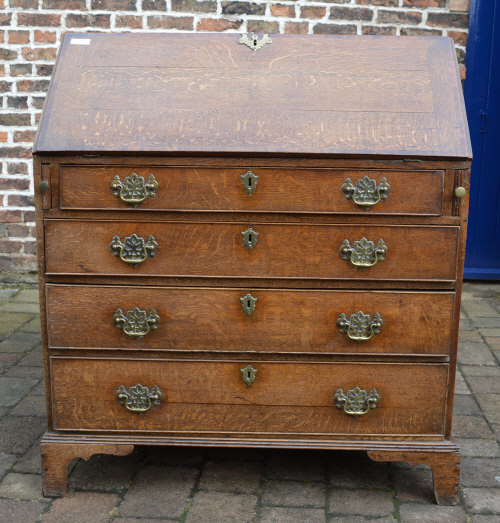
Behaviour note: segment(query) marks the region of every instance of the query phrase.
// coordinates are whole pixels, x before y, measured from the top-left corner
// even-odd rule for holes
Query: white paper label
[[[70,40],[70,44],[73,45],[90,45],[90,39],[88,38],[73,38]]]

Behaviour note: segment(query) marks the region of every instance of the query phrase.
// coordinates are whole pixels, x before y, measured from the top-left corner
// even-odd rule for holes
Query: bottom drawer
[[[301,436],[328,435],[441,435],[445,406],[448,366],[444,364],[332,363],[173,360],[153,360],[51,357],[52,398],[55,430],[62,430],[158,432],[176,434],[225,434],[263,436],[274,434]],[[155,392],[149,399],[139,387],[130,388],[138,384],[148,387],[150,393]],[[252,370],[247,365],[256,370],[254,382],[247,386],[243,379],[252,380]]]

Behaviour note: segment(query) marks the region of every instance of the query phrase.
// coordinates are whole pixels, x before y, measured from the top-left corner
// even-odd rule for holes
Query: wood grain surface
[[[327,353],[449,355],[453,310],[454,293],[427,292],[301,291],[271,289],[161,288],[111,286],[81,286],[47,285],[47,301],[50,348],[109,348],[212,351],[233,351]],[[160,317],[158,328],[139,340],[130,338],[114,326],[113,315],[118,307],[127,312],[136,306],[148,312],[154,307]],[[355,342],[340,332],[335,322],[342,312],[348,316],[360,310],[372,317],[379,312],[384,322],[381,332],[366,342]],[[239,299],[248,293],[257,299],[256,308],[250,317],[243,309]]]
[[[249,159],[248,166],[234,169],[211,167],[157,167],[141,166],[137,167],[119,166],[60,166],[60,207],[64,209],[149,210],[202,211],[298,212],[321,213],[357,213],[367,216],[374,214],[419,215],[440,215],[442,211],[443,197],[444,171],[432,170],[409,171],[356,169],[286,169],[258,167]],[[122,181],[133,172],[147,180],[152,173],[159,182],[155,197],[149,198],[135,208],[119,199],[110,189],[111,180],[118,175]],[[365,175],[379,183],[384,176],[391,187],[391,193],[387,199],[366,210],[346,198],[341,188],[348,177],[354,185]],[[258,177],[256,188],[251,196],[244,188],[240,176],[250,170]]]
[[[234,362],[159,360],[155,361],[139,360],[60,358],[52,357],[51,362],[55,428],[59,430],[154,431],[162,432],[251,433],[265,435],[270,433],[295,434],[335,434],[412,435],[441,434],[446,395],[447,364],[383,364],[301,363],[261,362],[254,364],[258,376],[250,387],[242,381],[240,369],[246,364]],[[128,388],[139,383],[151,389],[156,384],[165,396],[160,405],[140,415],[129,411],[116,399],[116,391],[121,384]],[[381,397],[376,407],[363,416],[351,416],[335,406],[334,396],[339,387],[345,392],[357,386],[369,392],[374,386]]]
[[[63,41],[35,145],[35,152],[135,152],[217,154],[383,155],[470,158],[471,152],[453,44],[450,39],[426,37],[390,37],[310,35],[272,35],[273,42],[256,53],[238,42],[240,34],[111,34],[67,35]],[[89,45],[74,45],[75,39],[89,39]]]
[[[257,245],[251,250],[242,244],[242,234],[252,223],[167,223],[153,222],[145,223],[102,221],[83,222],[66,220],[46,220],[45,233],[47,253],[46,273],[124,275],[237,277],[308,278],[399,280],[427,279],[431,280],[453,280],[456,276],[456,257],[458,228],[452,227],[316,225],[281,225],[257,224],[254,230],[259,233]],[[146,240],[152,234],[159,246],[156,256],[133,268],[115,256],[109,245],[116,234],[122,239],[134,233]],[[386,259],[362,271],[340,257],[339,250],[344,240],[348,239],[351,245],[364,237],[376,243],[382,238],[389,248]]]

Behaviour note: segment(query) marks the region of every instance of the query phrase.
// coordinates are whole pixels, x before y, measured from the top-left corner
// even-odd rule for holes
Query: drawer
[[[177,433],[212,433],[266,435],[272,434],[316,435],[418,435],[441,434],[445,405],[448,368],[446,364],[381,364],[371,363],[355,364],[327,363],[243,362],[175,360],[132,360],[52,357],[51,361],[54,425],[57,430],[151,431]],[[255,379],[250,386],[241,377],[248,374],[247,364],[256,370]],[[356,396],[360,411],[369,410],[363,415],[347,414],[353,411]],[[159,391],[162,395],[159,405],[155,405]],[[150,396],[140,387],[133,389],[138,384],[148,389]],[[117,392],[122,396],[123,405],[117,398]],[[135,413],[127,408],[143,410]],[[355,387],[362,389],[356,394]]]
[[[306,291],[300,290],[142,287],[47,285],[47,305],[49,348],[108,348],[209,351],[333,353],[356,354],[390,354],[449,355],[455,293],[448,292]],[[144,313],[140,320],[133,311],[136,307]],[[150,322],[152,308],[157,313],[157,320]],[[376,314],[380,315],[382,327],[377,319]],[[116,316],[122,320],[115,325]]]
[[[389,170],[305,169],[289,169],[250,167],[233,168],[85,166],[63,165],[60,169],[60,207],[64,209],[112,209],[190,211],[303,212],[310,213],[359,213],[418,215],[441,215],[443,206],[444,170],[405,171]],[[388,192],[384,191],[384,178],[390,188]]]
[[[143,222],[45,220],[46,255],[46,273],[51,274],[149,276],[205,276],[235,278],[279,278],[369,280],[432,280],[451,281],[455,279],[458,227],[419,226],[318,225],[282,224]],[[346,259],[350,256],[355,263],[374,263],[371,267],[362,270]],[[384,243],[388,250],[381,261]],[[347,242],[349,247],[345,247],[341,257],[340,250]],[[129,263],[118,257],[120,253]]]

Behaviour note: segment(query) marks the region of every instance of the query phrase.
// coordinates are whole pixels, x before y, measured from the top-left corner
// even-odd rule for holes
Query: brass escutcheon
[[[360,269],[365,269],[375,265],[379,261],[383,261],[388,251],[388,247],[382,239],[379,240],[377,246],[372,242],[363,237],[360,241],[355,241],[352,247],[347,239],[344,240],[340,248],[340,256],[345,260],[351,262],[351,264]]]
[[[351,339],[358,342],[370,340],[375,334],[379,334],[383,325],[383,319],[379,313],[376,312],[372,321],[369,314],[365,314],[361,311],[359,311],[350,315],[349,320],[344,312],[340,314],[336,322],[340,332],[346,334]]]
[[[255,190],[257,186],[259,176],[254,174],[251,170],[248,170],[244,175],[240,175],[244,189],[248,192],[250,196],[252,195]]]
[[[252,365],[247,365],[247,366],[241,369],[240,370],[240,371],[242,375],[242,379],[247,386],[249,386],[255,381],[256,375],[258,371],[251,366]]]
[[[251,34],[250,37],[246,34],[242,34],[240,40],[239,38],[237,43],[242,44],[247,46],[255,52],[267,44],[271,44],[272,40],[267,34],[263,34],[262,38],[259,41],[259,36],[256,34]]]
[[[380,185],[377,185],[377,181],[365,176],[358,180],[354,186],[350,178],[347,178],[341,188],[342,192],[344,192],[346,199],[351,200],[356,204],[366,210],[383,200],[387,199],[391,189],[385,177],[381,177]]]
[[[130,236],[125,238],[123,244],[121,241],[119,236],[114,236],[110,245],[110,248],[114,251],[114,255],[118,257],[123,261],[133,267],[135,267],[145,261],[148,257],[152,259],[155,255],[158,248],[158,244],[152,235],[149,236],[147,242],[136,234],[134,233]]]
[[[158,184],[153,174],[150,175],[148,181],[145,181],[144,177],[140,176],[133,172],[132,174],[124,178],[123,183],[118,175],[115,176],[111,182],[111,189],[114,195],[126,203],[136,207],[148,198],[151,198],[155,196]]]
[[[157,328],[160,318],[155,309],[151,309],[148,316],[147,312],[142,310],[136,307],[125,314],[120,308],[116,310],[113,316],[113,320],[115,323],[117,328],[121,329],[127,335],[133,338],[140,339],[146,335],[152,330],[158,329]]]
[[[243,245],[247,247],[250,251],[251,250],[257,245],[259,233],[255,231],[251,228],[248,228],[247,230],[241,233],[243,240]]]
[[[248,294],[240,298],[241,304],[243,309],[247,315],[251,316],[254,311],[256,307],[256,303],[258,300],[258,298],[254,298],[251,294]]]
[[[354,416],[360,416],[366,414],[369,410],[377,407],[377,403],[380,397],[376,389],[372,388],[369,393],[356,386],[355,388],[350,390],[345,395],[341,388],[338,389],[334,397],[338,409],[343,409],[345,413]]]
[[[116,392],[116,395],[121,405],[125,406],[127,410],[137,413],[147,412],[152,406],[158,406],[163,396],[161,390],[155,384],[149,392],[149,388],[140,384],[135,384],[137,385],[130,387],[128,391],[123,384],[119,386]]]

